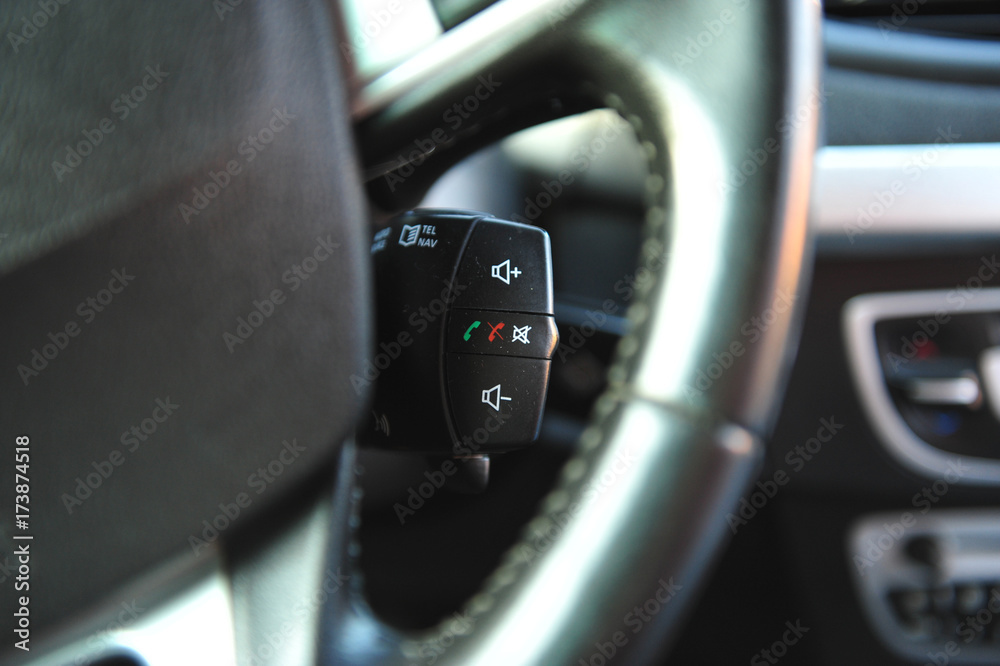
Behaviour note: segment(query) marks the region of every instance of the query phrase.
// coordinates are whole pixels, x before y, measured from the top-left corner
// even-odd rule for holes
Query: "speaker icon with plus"
[[[491,267],[491,273],[492,277],[496,278],[509,285],[511,277],[518,278],[522,272],[518,267],[511,268],[509,259],[508,259],[501,263]]]

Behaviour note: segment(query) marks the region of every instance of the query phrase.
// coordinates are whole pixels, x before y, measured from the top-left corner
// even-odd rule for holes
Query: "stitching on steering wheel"
[[[630,331],[618,342],[613,362],[607,373],[609,385],[595,403],[593,422],[581,433],[579,450],[563,466],[557,485],[541,500],[539,513],[524,527],[518,540],[507,549],[497,567],[483,582],[479,591],[463,604],[460,610],[471,619],[481,616],[492,608],[498,594],[517,580],[517,571],[531,562],[520,555],[525,547],[533,550],[530,540],[555,526],[552,514],[567,508],[573,490],[578,489],[605,435],[606,422],[621,401],[630,361],[640,347],[637,331],[648,321],[650,309],[646,299],[659,280],[650,280],[635,284],[636,301],[628,307],[627,317],[631,325]],[[603,97],[605,106],[616,111],[628,122],[640,144],[648,169],[644,190],[646,211],[640,256],[662,255],[665,247],[660,234],[666,222],[666,212],[656,199],[666,185],[666,171],[658,166],[658,150],[654,142],[644,139],[642,118],[628,113],[624,102],[619,95],[610,92]],[[349,555],[353,569],[360,571],[361,545],[359,535],[361,523],[360,508],[362,493],[359,487],[351,495],[352,502],[349,541]],[[422,649],[443,632],[447,619],[421,632],[418,636],[400,641],[399,649],[405,658],[417,658],[423,654]],[[362,592],[363,578],[355,575],[356,584],[352,591],[364,608],[371,612]],[[464,632],[449,629],[452,633],[460,634]],[[596,90],[597,86],[583,84]],[[662,270],[662,261],[656,272]]]

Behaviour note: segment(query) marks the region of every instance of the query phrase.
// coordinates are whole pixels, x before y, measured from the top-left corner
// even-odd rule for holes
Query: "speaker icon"
[[[390,426],[387,417],[384,413],[380,415],[374,410],[372,410],[372,414],[375,420],[375,432],[383,432],[386,436],[390,436]]]
[[[508,259],[499,264],[491,266],[491,276],[500,280],[509,286],[511,276],[517,278],[522,272],[517,266],[511,269],[510,260]]]
[[[490,406],[499,413],[500,411],[500,401],[511,401],[512,397],[502,396],[501,393],[501,385],[498,384],[491,388],[482,391],[482,403],[486,404]]]

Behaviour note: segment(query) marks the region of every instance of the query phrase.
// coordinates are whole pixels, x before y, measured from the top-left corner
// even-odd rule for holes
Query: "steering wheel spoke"
[[[561,480],[495,572],[459,614],[427,632],[405,636],[379,623],[361,607],[342,606],[330,650],[345,661],[407,663],[432,658],[438,664],[542,664],[587,662],[598,643],[623,632],[615,651],[634,661],[647,658],[667,640],[727,532],[725,516],[757,468],[785,371],[806,245],[805,219],[814,138],[819,49],[817,8],[805,2],[595,2],[534,4],[508,0],[483,11],[361,89],[353,107],[370,182],[424,171],[423,186],[455,159],[434,159],[445,153],[462,156],[496,134],[483,128],[511,129],[512,105],[561,112],[604,106],[618,111],[634,129],[648,161],[646,227],[638,266],[648,274],[629,309],[632,331],[621,341],[610,375],[610,385]],[[474,93],[486,76],[503,83],[454,133],[420,151],[453,104]],[[673,592],[642,634],[622,626],[630,611],[661,594],[663,584]],[[419,149],[399,161],[381,159],[411,144]]]

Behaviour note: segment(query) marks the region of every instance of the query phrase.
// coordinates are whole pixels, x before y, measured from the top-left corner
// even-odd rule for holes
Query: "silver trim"
[[[847,548],[852,577],[868,621],[884,644],[901,657],[927,662],[930,653],[943,651],[948,640],[959,647],[946,652],[950,663],[997,663],[1000,647],[997,643],[967,642],[964,636],[950,636],[936,642],[918,627],[908,628],[897,621],[887,593],[895,589],[922,591],[935,587],[995,584],[1000,577],[1000,511],[992,509],[935,510],[924,513],[921,506],[902,511],[864,516],[849,530]],[[940,559],[930,571],[906,555],[906,541],[919,537],[931,537],[937,545]],[[959,614],[956,624],[992,602],[988,592],[987,599],[973,604],[975,610]]]
[[[368,117],[441,73],[459,69],[474,71],[485,63],[494,61],[498,52],[509,48],[512,37],[537,29],[539,18],[550,12],[566,8],[566,0],[503,0],[494,4],[448,31],[404,62],[364,86],[353,100],[352,112],[356,121]]]
[[[992,347],[981,352],[979,360],[979,370],[987,403],[996,419],[1000,419],[1000,347]]]
[[[932,319],[938,314],[969,313],[992,311],[1000,311],[1000,288],[984,289],[962,291],[952,290],[870,294],[853,298],[844,305],[842,323],[848,361],[861,403],[871,426],[887,449],[899,462],[912,471],[931,478],[942,478],[956,467],[955,462],[960,460],[963,472],[953,483],[966,484],[1000,485],[1000,460],[963,456],[938,449],[918,438],[904,421],[892,401],[885,382],[874,333],[875,322],[895,318],[927,316]]]
[[[953,405],[971,407],[978,406],[982,396],[979,383],[976,377],[971,372],[969,376],[943,378],[922,378],[909,380],[905,385],[909,399],[916,403],[942,405]]]
[[[196,565],[189,552],[181,555],[128,588],[109,594],[111,600],[100,609],[86,616],[85,622],[59,632],[52,642],[35,645],[25,661],[33,666],[61,666],[81,664],[116,655],[136,655],[141,663],[151,666],[171,666],[184,663],[197,663],[237,666],[232,596],[218,548],[213,545],[202,553]]]
[[[947,142],[949,128],[941,128],[938,144],[894,146],[840,146],[823,148],[817,153],[810,225],[822,236],[831,236],[854,243],[861,237],[890,236],[905,234],[939,234],[1000,233],[1000,144],[956,144]],[[859,213],[869,211],[870,222]]]

